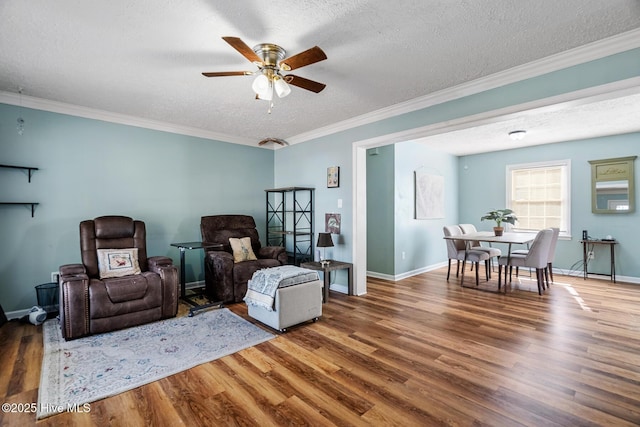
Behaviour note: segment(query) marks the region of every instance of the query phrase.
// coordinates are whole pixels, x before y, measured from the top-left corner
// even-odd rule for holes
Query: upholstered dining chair
[[[477,241],[471,241],[469,249],[487,252],[490,256],[489,261],[489,266],[493,269],[493,258],[498,258],[502,254],[500,249],[489,246],[482,246],[481,242]],[[476,227],[472,224],[458,224],[464,234],[473,233],[477,232]],[[490,275],[491,268],[489,271],[489,277]]]
[[[468,261],[475,265],[476,287],[479,285],[479,263],[484,260],[486,268],[486,279],[489,280],[489,268],[488,261],[490,257],[488,252],[468,249],[465,242],[461,240],[449,239],[445,239],[448,256],[448,264],[447,281],[449,280],[452,260],[456,260],[457,264],[456,277],[458,277],[460,270],[460,261],[462,261],[462,269],[461,284],[464,284],[464,279],[465,261]],[[453,225],[443,227],[444,237],[455,237],[463,234],[461,228],[457,225]]]
[[[555,255],[555,252],[559,236],[559,228],[555,227],[552,227],[553,233],[551,244],[548,254],[547,266],[546,269],[550,279],[550,283],[554,281],[553,277],[552,266]],[[526,255],[530,249],[521,249],[519,250],[512,251],[512,254],[522,254]],[[516,268],[516,275],[517,277],[519,272],[517,266]]]
[[[538,232],[529,249],[526,254],[521,254],[511,253],[507,256],[500,257],[498,261],[499,267],[498,289],[501,290],[502,267],[509,268],[510,272],[513,267],[527,267],[536,269],[536,276],[539,296],[544,288],[545,276],[545,272],[548,264],[549,252],[553,237],[553,230],[549,229],[545,229]]]

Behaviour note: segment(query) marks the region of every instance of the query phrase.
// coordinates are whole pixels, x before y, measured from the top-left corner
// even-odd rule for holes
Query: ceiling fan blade
[[[252,62],[262,64],[263,60],[247,45],[239,38],[235,37],[221,37],[229,44],[247,59]]]
[[[287,71],[296,69],[327,59],[327,57],[323,50],[319,46],[314,46],[314,47],[300,53],[284,59],[280,61],[280,65],[281,69]]]
[[[283,77],[287,83],[310,91],[317,93],[321,92],[326,86],[325,84],[297,76],[293,75],[287,75]]]
[[[249,71],[228,71],[226,72],[203,72],[202,75],[209,77],[234,76],[238,76],[249,75],[255,74],[253,72]]]

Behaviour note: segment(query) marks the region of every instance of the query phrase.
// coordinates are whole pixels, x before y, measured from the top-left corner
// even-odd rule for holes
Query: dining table
[[[537,233],[531,232],[504,232],[501,236],[496,236],[494,232],[490,231],[478,231],[476,232],[468,233],[452,236],[444,236],[445,239],[465,241],[467,250],[469,250],[472,242],[476,242],[499,243],[507,245],[507,255],[502,255],[507,257],[507,264],[508,266],[511,254],[512,245],[516,244],[527,245],[535,239]],[[507,281],[507,268],[505,268],[505,284]]]

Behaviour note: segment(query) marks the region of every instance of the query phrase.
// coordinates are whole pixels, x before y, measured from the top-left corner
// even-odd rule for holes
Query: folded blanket
[[[269,311],[273,311],[275,299],[275,295],[278,288],[314,281],[319,279],[318,272],[291,265],[281,266],[263,269],[256,271],[248,282],[248,290],[243,300],[248,304],[264,308]]]

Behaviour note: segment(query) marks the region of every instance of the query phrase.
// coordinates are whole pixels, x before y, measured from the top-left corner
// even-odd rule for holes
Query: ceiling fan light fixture
[[[514,141],[518,141],[523,140],[526,135],[526,131],[524,130],[515,130],[510,132],[509,133],[509,137]]]
[[[254,80],[252,84],[252,88],[255,93],[260,97],[262,95],[266,94],[269,88],[269,81],[266,75],[262,74],[259,74]]]
[[[289,86],[280,75],[276,75],[275,77],[274,75],[274,83],[273,81],[275,91],[279,98],[282,98],[287,96],[291,93],[291,89]]]

